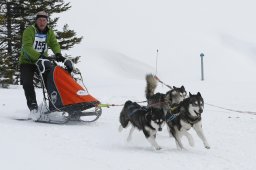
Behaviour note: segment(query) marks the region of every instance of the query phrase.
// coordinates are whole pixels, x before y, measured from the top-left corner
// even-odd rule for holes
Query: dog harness
[[[170,114],[167,116],[165,116],[169,118],[166,118],[166,122],[169,122],[175,120],[178,114]],[[169,115],[170,115],[170,116],[169,117]]]
[[[134,107],[133,105],[129,106],[126,108],[129,110],[133,108],[135,109],[131,112],[128,112],[128,116],[131,117],[134,113],[135,115],[136,111],[141,110],[139,109],[146,111],[147,111],[149,110],[145,107],[141,107],[137,108],[139,107],[135,108]]]
[[[197,119],[191,120],[192,119],[190,116],[183,116],[184,119],[182,120],[184,120],[188,123],[193,127],[193,125],[201,120],[201,115],[196,118]],[[190,117],[191,119],[189,119]]]

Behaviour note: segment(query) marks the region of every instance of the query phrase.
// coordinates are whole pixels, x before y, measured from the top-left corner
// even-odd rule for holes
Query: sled
[[[91,122],[95,121],[101,116],[102,112],[99,101],[91,95],[89,93],[83,82],[83,78],[79,69],[72,69],[72,72],[70,72],[66,69],[58,64],[53,58],[49,59],[39,59],[36,64],[38,69],[38,73],[43,93],[43,103],[39,106],[38,110],[40,113],[40,117],[35,121],[39,122],[54,123],[61,124],[66,123],[70,121]],[[64,62],[64,66],[68,62],[73,65],[71,61],[67,59]]]

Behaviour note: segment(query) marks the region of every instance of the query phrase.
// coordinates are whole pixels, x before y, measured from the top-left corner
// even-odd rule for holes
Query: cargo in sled
[[[64,62],[64,66],[69,69],[66,69],[58,65],[58,63],[53,59],[39,59],[36,64],[38,69],[39,77],[43,91],[44,98],[43,102],[39,107],[40,116],[37,121],[39,122],[60,123],[65,123],[69,121],[75,121],[94,122],[101,116],[102,112],[99,101],[91,95],[89,93],[83,82],[82,76],[79,70],[74,68],[72,61],[67,58]]]

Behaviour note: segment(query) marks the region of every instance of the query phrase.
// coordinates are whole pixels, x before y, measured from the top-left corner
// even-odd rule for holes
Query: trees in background
[[[52,15],[64,12],[70,9],[71,7],[70,3],[66,3],[62,0],[1,0],[0,3],[0,84],[19,84],[19,69],[18,60],[21,47],[22,34],[25,28],[29,25],[34,24],[35,20],[35,16],[38,11],[44,10],[49,14],[49,18],[48,25],[56,32],[57,36],[56,36],[61,46],[61,49],[67,50],[73,47],[81,42],[82,37],[77,37],[74,30],[69,29],[68,24],[65,24],[61,30],[57,30],[57,25],[59,18]]]

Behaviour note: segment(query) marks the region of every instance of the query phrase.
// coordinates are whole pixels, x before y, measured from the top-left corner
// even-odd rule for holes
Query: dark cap
[[[46,18],[48,21],[48,15],[45,11],[41,11],[37,13],[36,16],[36,20],[39,18]]]

